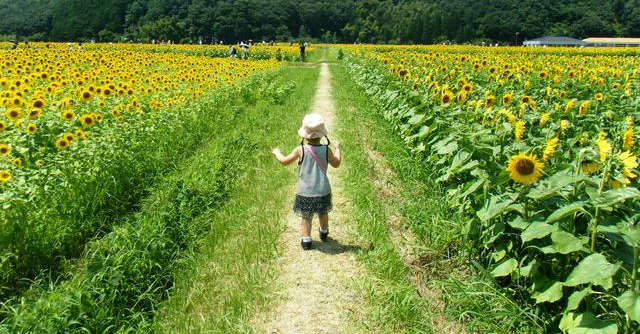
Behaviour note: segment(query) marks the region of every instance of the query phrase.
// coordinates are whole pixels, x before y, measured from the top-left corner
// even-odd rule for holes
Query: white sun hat
[[[314,113],[310,114],[307,114],[302,121],[302,125],[298,132],[301,138],[310,139],[321,138],[327,136],[328,132],[325,126],[324,121],[321,115]]]

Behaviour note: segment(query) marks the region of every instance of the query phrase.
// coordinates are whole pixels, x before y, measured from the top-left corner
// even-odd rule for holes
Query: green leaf
[[[562,207],[551,214],[547,219],[546,223],[551,223],[573,214],[578,211],[582,211],[584,206],[584,202],[575,202],[568,205]]]
[[[520,268],[520,275],[524,276],[525,277],[530,277],[531,275],[536,273],[538,268],[540,267],[540,264],[535,259],[532,261],[526,266]]]
[[[439,147],[437,150],[437,154],[442,155],[446,155],[451,153],[457,150],[458,149],[458,145],[457,142],[454,141],[449,143],[445,146]]]
[[[463,198],[474,192],[478,189],[484,184],[485,180],[479,179],[481,180],[478,180],[470,186],[469,187],[465,192],[458,196],[461,198]]]
[[[593,292],[590,287],[585,288],[585,289],[572,293],[568,300],[567,306],[566,310],[572,311],[578,308],[583,299],[589,294]]]
[[[622,235],[623,239],[632,247],[640,247],[640,229],[637,225],[625,224],[618,224],[619,231]]]
[[[638,189],[631,187],[625,187],[623,188],[618,188],[609,190],[604,192],[601,196],[594,199],[595,205],[599,207],[609,207],[617,203],[625,201],[627,199],[636,199],[640,198],[640,192]]]
[[[506,193],[500,196],[492,196],[489,201],[490,202],[485,202],[485,206],[481,209],[477,211],[477,215],[481,221],[485,222],[497,216],[503,212],[506,208],[518,198],[518,193]]]
[[[551,235],[552,243],[552,247],[559,253],[563,254],[567,254],[581,250],[585,250],[584,245],[588,243],[589,239],[587,237],[583,237],[579,238],[570,233],[564,231],[558,230],[560,231],[554,231]]]
[[[567,187],[585,178],[582,176],[571,176],[566,173],[559,173],[552,176],[548,179],[542,182],[536,187],[530,190],[527,196],[530,198],[537,200],[547,199],[548,198],[561,195],[561,191],[571,189]]]
[[[491,275],[494,277],[499,277],[506,276],[510,274],[515,271],[518,267],[518,261],[514,259],[508,259],[496,267],[491,271]]]
[[[521,238],[523,243],[530,241],[530,240],[543,238],[555,231],[559,229],[556,225],[550,225],[545,222],[539,221],[535,221],[537,222],[532,223],[528,228],[521,233]]]
[[[609,321],[604,321],[599,319],[589,312],[585,312],[587,313],[577,314],[573,320],[573,326],[567,330],[569,334],[617,334],[618,330],[617,326],[615,322]]]
[[[520,216],[516,216],[516,217],[508,222],[508,225],[515,229],[519,230],[523,230],[527,228],[530,224],[526,221]]]
[[[630,319],[640,323],[640,296],[637,292],[631,291],[627,291],[617,298],[618,305],[621,309],[626,312]]]
[[[534,292],[531,296],[536,299],[537,304],[545,302],[554,302],[561,299],[563,295],[563,283],[555,280],[551,280],[544,278],[539,277],[539,278],[534,279]]]
[[[565,286],[576,286],[581,284],[596,283],[612,277],[616,273],[620,266],[619,264],[610,264],[602,254],[592,254],[581,261],[573,270],[565,282]]]

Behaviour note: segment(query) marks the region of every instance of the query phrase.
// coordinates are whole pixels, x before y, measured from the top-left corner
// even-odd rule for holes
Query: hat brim
[[[303,125],[298,131],[299,136],[305,139],[310,139],[321,138],[327,136],[328,134],[327,128],[323,126],[322,128],[315,131],[308,132]]]

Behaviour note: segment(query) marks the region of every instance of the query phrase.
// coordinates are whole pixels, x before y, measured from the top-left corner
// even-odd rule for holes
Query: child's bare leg
[[[307,218],[305,217],[302,218],[301,229],[301,233],[302,237],[310,237],[311,235],[312,217]]]
[[[326,214],[324,215],[319,217],[320,228],[325,231],[328,229],[328,223],[329,219],[328,214]]]

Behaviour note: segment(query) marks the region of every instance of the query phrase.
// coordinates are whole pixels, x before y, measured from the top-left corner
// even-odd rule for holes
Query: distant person
[[[242,53],[242,59],[248,59],[249,55],[249,45],[244,43],[241,43],[240,45]]]
[[[24,47],[25,49],[29,49],[30,47],[28,41],[25,41]]]
[[[300,61],[303,62],[305,61],[305,56],[306,44],[301,42],[300,43],[299,47],[300,57]]]
[[[330,183],[326,173],[329,165],[335,168],[339,168],[341,161],[341,155],[339,143],[334,140],[335,153],[329,148],[330,142],[328,138],[328,133],[321,115],[317,114],[307,114],[302,121],[302,125],[297,134],[302,138],[300,145],[294,149],[288,156],[284,156],[277,147],[272,150],[273,155],[282,164],[286,166],[298,160],[298,182],[295,202],[293,208],[294,213],[302,218],[301,227],[301,246],[304,251],[312,248],[311,230],[313,217],[318,215],[319,223],[319,236],[322,241],[326,240],[329,233],[328,214],[332,209],[332,197]],[[323,137],[327,138],[327,144],[323,145],[320,141]]]
[[[13,41],[13,43],[11,47],[11,49],[17,49],[19,45],[19,43],[16,39],[16,41]]]
[[[282,55],[281,50],[282,49],[278,48],[275,54],[275,57],[277,61],[279,61],[283,60],[283,56]]]
[[[236,58],[237,56],[237,52],[235,48],[234,49],[233,45],[230,45],[229,48],[229,52],[230,58]]]

